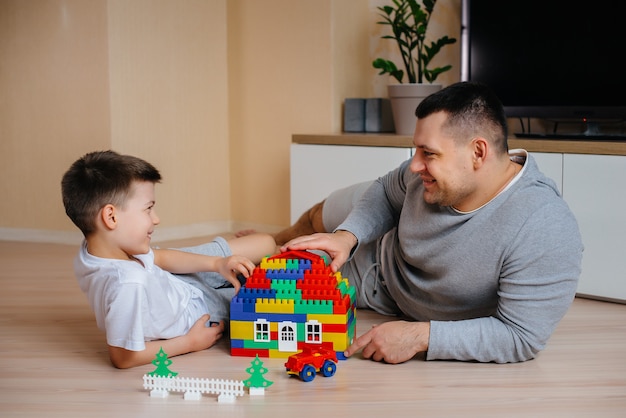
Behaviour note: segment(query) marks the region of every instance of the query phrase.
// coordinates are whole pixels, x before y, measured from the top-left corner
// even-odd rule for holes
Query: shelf
[[[564,153],[577,154],[610,155],[626,155],[626,142],[594,140],[585,141],[581,140],[551,139],[527,139],[509,138],[509,149],[522,148],[530,152]],[[327,145],[369,146],[409,148],[413,147],[412,138],[408,136],[392,134],[358,133],[331,133],[327,134],[292,134],[292,143]]]

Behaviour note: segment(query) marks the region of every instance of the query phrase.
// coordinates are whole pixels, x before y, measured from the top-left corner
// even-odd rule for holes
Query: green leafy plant
[[[382,36],[382,39],[395,39],[401,53],[409,83],[422,83],[424,79],[431,84],[440,74],[451,69],[451,65],[429,69],[430,62],[445,45],[454,44],[457,39],[444,36],[428,45],[425,41],[426,34],[431,15],[437,0],[422,0],[423,6],[415,0],[393,0],[393,6],[388,5],[377,8],[381,11],[380,16],[384,19],[377,24],[388,25],[392,28],[393,35]],[[403,83],[404,71],[397,68],[394,62],[379,57],[372,63],[374,67],[381,70],[379,74],[388,74],[394,77],[399,83]]]

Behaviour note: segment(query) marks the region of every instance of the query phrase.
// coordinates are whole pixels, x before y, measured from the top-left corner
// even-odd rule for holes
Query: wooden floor
[[[72,261],[77,247],[62,245],[0,242],[0,417],[159,417],[163,416],[296,417],[396,417],[401,416],[490,417],[626,417],[626,305],[577,299],[545,349],[537,359],[523,363],[499,365],[443,361],[426,362],[418,359],[399,365],[380,364],[357,357],[339,363],[337,374],[330,378],[318,377],[308,384],[287,376],[284,370],[284,359],[262,359],[269,370],[265,377],[274,382],[263,397],[242,396],[232,404],[218,403],[215,395],[204,395],[200,401],[184,400],[182,394],[172,393],[165,399],[151,398],[143,386],[142,375],[155,369],[152,365],[119,371],[109,364],[104,337],[97,329],[91,311],[73,276]],[[243,380],[249,377],[250,358],[230,356],[227,338],[209,350],[173,358],[172,368],[179,376]],[[359,334],[384,318],[367,311],[358,311],[357,330]]]

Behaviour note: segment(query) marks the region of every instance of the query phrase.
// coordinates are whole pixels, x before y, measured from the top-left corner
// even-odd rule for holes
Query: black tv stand
[[[608,121],[610,120],[603,121],[551,120],[545,120],[554,124],[551,132],[542,132],[544,133],[534,132],[531,128],[530,118],[527,122],[527,126],[524,126],[523,120],[519,118],[522,125],[522,132],[515,132],[516,138],[531,138],[538,139],[596,141],[626,141],[626,131],[623,129],[624,125],[624,120]],[[578,125],[578,130],[569,129],[570,132],[558,131],[559,125],[569,125]]]
[[[526,139],[560,140],[573,140],[596,141],[626,141],[626,134],[597,134],[575,133],[562,134],[552,133],[548,134],[542,133],[515,133],[515,138]]]

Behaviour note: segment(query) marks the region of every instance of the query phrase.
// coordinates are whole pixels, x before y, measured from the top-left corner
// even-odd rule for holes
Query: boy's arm
[[[192,253],[171,249],[153,249],[155,264],[163,269],[172,273],[179,274],[202,272],[216,272],[224,276],[238,291],[240,283],[235,276],[240,273],[247,279],[253,271],[255,267],[254,263],[244,256],[235,255],[227,257],[210,256]]]
[[[205,314],[195,323],[187,334],[167,340],[160,340],[150,341],[145,343],[145,349],[141,351],[133,351],[118,347],[108,345],[110,358],[113,365],[117,368],[123,369],[148,364],[153,361],[161,348],[170,357],[206,349],[212,346],[221,338],[224,331],[224,323],[215,324],[210,327],[206,327],[206,323],[209,319],[209,315]]]

